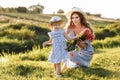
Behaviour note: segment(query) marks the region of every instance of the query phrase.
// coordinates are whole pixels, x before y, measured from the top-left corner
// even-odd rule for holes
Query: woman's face
[[[71,19],[75,26],[76,25],[80,24],[80,18],[78,14],[74,13],[71,17]]]

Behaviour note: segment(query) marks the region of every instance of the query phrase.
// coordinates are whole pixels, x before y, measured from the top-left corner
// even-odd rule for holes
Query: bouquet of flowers
[[[77,47],[76,45],[77,41],[83,41],[88,40],[92,41],[94,39],[94,35],[90,33],[90,30],[89,29],[85,29],[85,30],[81,32],[81,33],[77,35],[78,37],[78,39],[76,40],[69,41],[67,42],[67,46],[66,50],[69,51],[75,50]]]

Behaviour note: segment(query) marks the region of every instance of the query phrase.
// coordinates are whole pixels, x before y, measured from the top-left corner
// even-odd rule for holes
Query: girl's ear
[[[51,27],[51,24],[46,25],[49,27]]]

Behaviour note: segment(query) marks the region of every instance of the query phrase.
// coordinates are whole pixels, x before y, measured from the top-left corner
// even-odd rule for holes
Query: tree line
[[[27,8],[23,6],[20,6],[16,8],[9,8],[11,7],[3,8],[1,5],[0,8],[0,12],[12,12],[25,13],[43,13],[43,11],[45,8],[43,5],[39,4],[35,5],[32,5]],[[99,14],[92,14],[88,12],[85,13],[89,16],[92,15],[97,17],[101,17],[103,15]],[[56,11],[57,14],[64,14],[64,10],[62,9],[58,9],[57,13]],[[55,12],[52,13],[54,14],[56,13]]]
[[[27,8],[23,6],[20,6],[16,8],[9,8],[11,7],[4,8],[0,6],[0,12],[13,12],[26,13],[43,13],[44,8],[45,7],[39,4],[36,5],[29,6],[28,8]]]

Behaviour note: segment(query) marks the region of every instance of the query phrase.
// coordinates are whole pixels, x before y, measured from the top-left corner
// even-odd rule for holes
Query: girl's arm
[[[63,34],[66,39],[69,40],[75,40],[79,38],[77,37],[78,36],[70,37],[64,32]]]
[[[47,41],[43,42],[42,46],[45,47],[48,45],[52,45],[52,38],[51,38]]]

